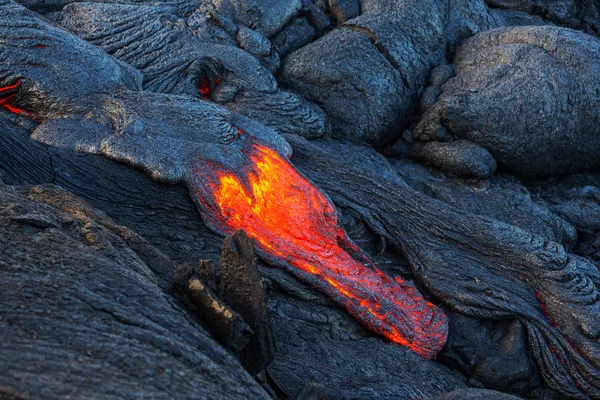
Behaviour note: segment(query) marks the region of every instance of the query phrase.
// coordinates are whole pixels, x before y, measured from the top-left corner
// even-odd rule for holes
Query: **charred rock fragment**
[[[193,308],[193,313],[204,321],[210,330],[215,336],[219,342],[228,348],[238,352],[248,345],[252,332],[242,317],[231,309],[209,290],[201,279],[199,274],[188,266],[181,266],[175,271],[174,280],[175,290],[182,293],[186,300]]]
[[[235,310],[242,315],[253,331],[253,335],[248,345],[241,349],[240,357],[243,364],[248,371],[254,375],[264,370],[272,360],[275,354],[275,338],[272,330],[271,319],[267,305],[267,301],[263,285],[257,267],[257,258],[255,254],[253,244],[243,231],[238,231],[224,239],[221,261],[221,270],[219,282],[219,288],[222,298]]]

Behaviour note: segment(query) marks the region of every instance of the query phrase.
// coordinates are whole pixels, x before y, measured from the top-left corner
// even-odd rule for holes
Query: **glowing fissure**
[[[0,106],[13,113],[25,116],[31,117],[31,113],[25,110],[15,107],[12,103],[16,95],[16,92],[20,84],[20,80],[12,85],[5,86],[0,88]]]
[[[196,167],[195,187],[200,207],[208,224],[221,233],[227,234],[242,228],[256,243],[258,249],[268,260],[285,267],[292,273],[323,292],[345,308],[367,328],[409,348],[424,357],[431,358],[443,347],[447,334],[447,318],[437,307],[424,299],[412,283],[398,278],[393,279],[377,269],[373,262],[351,241],[339,225],[335,208],[327,198],[286,160],[273,150],[260,144],[252,143],[246,153],[248,166],[234,172],[212,163],[199,163]]]

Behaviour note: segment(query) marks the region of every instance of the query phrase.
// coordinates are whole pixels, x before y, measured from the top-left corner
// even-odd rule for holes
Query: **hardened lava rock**
[[[375,156],[352,150],[352,146],[329,148],[328,143],[312,142],[287,136],[294,150],[294,161],[300,170],[326,191],[337,203],[356,210],[373,230],[384,237],[407,257],[416,276],[448,306],[471,317],[489,319],[519,319],[525,326],[531,350],[542,375],[550,387],[570,396],[582,399],[600,395],[600,348],[598,342],[600,303],[600,273],[592,262],[568,251],[562,245],[515,226],[493,219],[459,211],[413,190],[397,175],[380,173],[376,178],[373,171],[383,171],[387,162],[380,159],[376,169],[361,167],[374,162]],[[378,181],[378,185],[372,186],[366,182]],[[430,221],[436,221],[434,230]]]
[[[170,259],[128,229],[115,223],[105,215],[74,196],[55,187],[1,186],[0,192],[0,274],[2,281],[2,295],[0,301],[0,398],[126,397],[169,398],[189,398],[201,395],[207,398],[254,399],[270,398],[244,370],[235,357],[215,342],[201,326],[190,319],[165,291],[166,281],[153,268],[172,270],[175,266]]]
[[[550,176],[599,166],[600,145],[600,67],[597,61],[600,57],[600,41],[594,37],[570,29],[547,26],[504,28],[481,33],[470,39],[458,50],[453,64],[456,75],[443,84],[436,102],[426,110],[413,132],[413,147],[431,146],[435,142],[437,146],[456,147],[461,139],[486,150],[482,156],[461,151],[471,168],[460,168],[458,163],[452,160],[456,155],[427,153],[422,151],[422,156],[439,166],[458,173],[482,175],[475,167],[491,154],[500,169],[524,177]]]
[[[357,143],[365,142],[380,145],[388,141],[406,126],[415,111],[421,89],[425,84],[431,68],[445,62],[447,51],[451,51],[459,42],[477,32],[499,26],[500,20],[488,10],[483,1],[456,1],[444,2],[435,0],[419,1],[371,1],[361,2],[361,15],[347,21],[323,37],[291,54],[282,61],[280,77],[283,86],[295,90],[323,107],[331,123],[333,136]]]
[[[425,360],[412,351],[432,358],[446,340],[445,318],[434,305],[439,303],[471,318],[456,317],[445,355],[465,373],[494,389],[528,391],[543,383],[567,396],[584,399],[599,397],[598,270],[594,262],[595,214],[576,218],[593,201],[577,201],[577,197],[594,196],[587,187],[559,204],[538,204],[506,171],[532,178],[594,167],[596,107],[597,41],[584,33],[550,26],[488,30],[509,22],[479,1],[361,1],[358,12],[352,0],[203,2],[80,3],[56,7],[45,19],[8,0],[0,0],[0,115],[3,127],[16,123],[38,143],[7,128],[0,137],[8,150],[0,152],[3,182],[19,179],[63,183],[139,227],[172,256],[197,265],[200,247],[214,254],[220,243],[205,225],[221,233],[242,226],[254,240],[264,261],[284,269],[261,269],[275,278],[269,280],[274,333],[280,352],[259,378],[283,397],[296,395],[308,380],[322,384],[337,397],[432,397],[464,386],[462,379],[434,360]],[[324,114],[297,94],[279,90],[276,75],[286,90],[296,90],[323,107],[338,139],[381,145],[402,134],[389,151],[423,158],[446,170],[479,177],[498,176],[466,183],[446,175],[404,174],[371,148],[328,140],[301,139],[323,135]],[[405,258],[401,267],[377,266],[337,225],[338,208],[353,214],[377,235],[383,252],[387,243]],[[50,218],[27,214],[17,221],[41,229],[68,229]],[[282,32],[290,33],[290,52],[277,74],[278,52],[272,45]],[[409,347],[405,348],[373,336],[340,310],[339,304],[369,328]],[[225,223],[218,225],[210,212],[210,195],[218,195]],[[160,277],[169,269],[147,256],[143,261]],[[263,320],[265,308],[248,308],[245,318]],[[84,235],[95,247],[106,243],[95,232]],[[254,294],[262,293],[254,273],[248,287]],[[289,284],[287,271],[310,285]],[[204,287],[195,284],[190,293],[204,295]],[[134,166],[164,185],[149,182]],[[254,370],[262,369],[271,356],[264,357]],[[196,209],[181,184],[187,184]],[[405,330],[397,336],[390,326]],[[194,315],[181,313],[192,324]]]
[[[589,34],[596,35],[600,32],[600,5],[597,1],[591,0],[487,0],[488,5],[498,9],[503,12],[508,11],[516,12],[522,15],[532,15],[545,20],[559,25],[581,30]]]
[[[173,183],[186,183],[206,224],[218,233],[225,234],[242,227],[259,244],[262,256],[277,265],[286,267],[289,271],[327,294],[370,329],[430,359],[442,348],[446,338],[447,321],[443,313],[432,303],[424,299],[413,283],[382,273],[346,235],[338,223],[335,207],[312,183],[298,173],[288,160],[291,148],[284,138],[268,127],[211,103],[195,99],[140,91],[126,85],[118,74],[121,64],[114,60],[113,80],[98,92],[80,93],[81,99],[68,99],[68,93],[62,93],[58,102],[43,108],[41,113],[25,101],[38,93],[51,95],[55,87],[42,81],[37,85],[38,75],[55,63],[64,68],[71,65],[75,79],[82,80],[89,71],[101,68],[98,48],[51,25],[31,12],[13,3],[6,3],[4,9],[12,35],[22,35],[31,26],[37,30],[30,41],[0,50],[6,60],[0,72],[18,74],[3,78],[15,82],[3,87],[16,92],[5,98],[10,111],[45,121],[33,131],[32,137],[46,144],[104,156],[146,170],[153,178]],[[74,68],[75,60],[69,53],[59,51],[69,44],[90,62],[85,68]],[[48,56],[43,68],[31,64],[30,52],[39,57]],[[71,111],[63,107],[66,102],[77,103],[78,109]],[[251,184],[254,198],[244,197]],[[37,43],[38,36],[47,40],[41,48]],[[85,127],[86,134],[80,135],[77,128]],[[234,200],[220,203],[221,197]],[[20,16],[20,21],[9,17]]]
[[[52,15],[52,19],[61,26],[143,72],[143,86],[145,90],[162,93],[179,94],[216,102],[232,111],[260,121],[282,133],[294,133],[309,137],[322,136],[326,131],[325,115],[321,109],[300,96],[279,89],[272,72],[279,67],[279,58],[271,43],[263,33],[235,23],[231,18],[235,18],[235,13],[206,5],[192,11],[182,5],[142,3],[138,4],[128,4],[86,3],[70,3],[61,11]],[[278,8],[275,3],[287,3],[277,1],[263,9],[275,12]]]

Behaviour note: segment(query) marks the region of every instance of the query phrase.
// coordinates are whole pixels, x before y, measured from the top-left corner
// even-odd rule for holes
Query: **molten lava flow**
[[[352,315],[370,329],[409,348],[424,357],[431,358],[443,347],[447,334],[447,321],[445,315],[434,305],[424,300],[413,284],[399,278],[393,279],[377,269],[369,258],[349,239],[338,223],[336,211],[330,201],[286,160],[274,151],[260,144],[252,144],[248,153],[249,167],[235,173],[218,168],[211,164],[196,167],[197,191],[207,222],[225,235],[241,228],[253,239],[264,256],[281,265],[308,283],[317,287],[347,309]]]
[[[26,116],[31,116],[31,113],[22,109],[16,107],[12,105],[12,103],[16,95],[16,92],[20,84],[20,81],[18,81],[12,85],[5,86],[0,88],[0,106],[4,108],[13,113]]]

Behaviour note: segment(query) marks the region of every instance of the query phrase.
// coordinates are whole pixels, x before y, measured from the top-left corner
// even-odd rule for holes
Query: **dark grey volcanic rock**
[[[270,271],[265,275],[273,280],[270,304],[273,315],[277,316],[274,320],[274,330],[279,333],[277,337],[278,352],[273,363],[268,369],[270,375],[277,384],[291,394],[299,393],[308,380],[324,386],[327,393],[334,399],[384,399],[391,398],[404,399],[434,396],[466,386],[464,377],[437,362],[424,359],[403,347],[374,338],[346,314],[340,314],[334,304],[323,296],[306,290],[305,286],[289,276],[281,276],[281,271]]]
[[[598,166],[600,146],[600,67],[597,61],[600,57],[600,41],[593,37],[570,29],[545,26],[497,29],[482,33],[466,42],[458,51],[454,63],[456,75],[441,87],[441,94],[434,105],[426,111],[413,132],[413,140],[420,141],[447,141],[448,137],[436,136],[436,132],[447,132],[454,138],[468,140],[487,149],[496,160],[500,169],[525,177],[548,176]],[[461,169],[451,168],[454,172],[461,173]]]
[[[221,347],[170,298],[161,287],[161,278],[143,258],[152,255],[156,264],[160,253],[148,244],[143,254],[129,243],[135,242],[135,235],[125,228],[115,225],[98,211],[66,195],[47,196],[43,188],[0,187],[0,271],[2,282],[0,321],[0,396],[4,398],[60,398],[75,397],[98,398],[157,398],[256,399],[269,397],[243,369],[235,358]],[[164,267],[173,267],[173,263],[163,256]]]
[[[568,175],[563,177],[544,180],[529,183],[530,189],[537,199],[555,213],[571,223],[577,230],[580,235],[593,235],[600,231],[600,175],[596,170],[577,174]]]
[[[286,27],[271,40],[278,52],[279,56],[283,58],[292,52],[309,43],[316,37],[317,32],[309,23],[306,18],[297,18]]]
[[[326,132],[325,116],[321,110],[300,96],[279,90],[271,71],[279,67],[279,59],[269,40],[258,31],[236,24],[225,15],[219,14],[207,6],[190,12],[187,8],[169,4],[137,4],[75,3],[68,5],[59,13],[53,14],[52,19],[58,24],[143,72],[143,87],[147,90],[161,93],[180,94],[198,98],[203,96],[200,90],[203,84],[208,92],[204,97],[225,106],[231,110],[255,119],[284,133],[294,133],[317,138]],[[276,1],[268,5],[269,12],[275,12],[284,2],[292,5],[293,1]],[[263,15],[267,20],[272,17]]]
[[[517,400],[521,398],[496,391],[491,390],[479,389],[461,389],[430,399],[431,400]]]
[[[366,1],[361,3],[361,15],[347,21],[338,29],[293,53],[283,60],[280,76],[283,85],[300,93],[323,107],[331,123],[334,136],[357,143],[363,142],[382,144],[398,133],[409,121],[416,109],[420,93],[432,68],[445,62],[447,51],[451,51],[457,43],[476,32],[498,26],[500,20],[491,14],[483,2],[452,1],[448,3],[435,0],[421,1]]]
[[[321,103],[340,138],[379,145],[400,133],[419,109],[427,117],[388,151],[426,157],[441,168],[488,177],[501,162],[490,143],[455,136],[459,127],[471,122],[463,114],[437,113],[443,98],[460,91],[459,85],[496,95],[465,106],[487,122],[481,135],[510,143],[512,152],[538,148],[540,170],[590,166],[595,142],[584,149],[560,142],[561,160],[548,159],[543,137],[535,136],[521,146],[497,126],[522,123],[548,128],[536,113],[513,109],[511,101],[537,99],[522,91],[543,81],[532,66],[548,67],[547,83],[572,85],[535,93],[549,98],[567,96],[566,107],[552,110],[552,120],[566,123],[573,138],[587,138],[582,126],[593,134],[595,114],[574,118],[569,109],[594,100],[596,67],[589,55],[592,39],[554,27],[484,32],[457,51],[456,71],[448,65],[461,42],[477,32],[507,23],[481,1],[426,1],[364,0],[359,3],[349,0],[162,2],[122,4],[118,1],[73,4],[48,17],[87,38],[87,43],[11,2],[0,0],[0,83],[16,87],[0,94],[0,101],[23,110],[21,117],[0,110],[0,179],[7,184],[55,182],[114,217],[116,224],[83,207],[75,217],[108,229],[68,237],[62,245],[89,243],[99,263],[110,256],[104,249],[112,245],[114,270],[128,273],[110,289],[113,294],[135,281],[144,293],[133,290],[134,300],[154,314],[138,314],[134,317],[188,323],[154,327],[182,339],[193,326],[201,340],[186,358],[203,354],[210,340],[201,322],[238,354],[252,338],[240,314],[253,329],[255,342],[244,363],[254,374],[270,362],[275,340],[278,349],[272,364],[256,377],[274,396],[296,396],[304,388],[324,388],[336,398],[434,397],[466,386],[464,372],[472,385],[544,396],[545,384],[573,398],[595,398],[600,394],[599,301],[600,257],[594,184],[583,181],[528,183],[529,191],[513,177],[501,173],[486,181],[457,178],[401,159],[393,165],[371,148],[328,140],[307,141],[292,133],[285,136],[290,143],[262,123],[307,137],[323,135],[310,121],[325,126],[320,110],[296,95],[279,90],[272,74],[279,62],[271,42],[284,32],[292,34],[294,52],[283,62],[282,80]],[[196,306],[186,310],[166,292],[174,264],[152,247],[157,246],[176,262],[197,266],[200,259],[218,259],[222,240],[205,227],[182,182],[201,177],[196,162],[223,163],[233,170],[244,165],[246,145],[255,139],[286,156],[335,201],[346,229],[388,275],[414,281],[427,299],[450,308],[451,329],[446,348],[436,361],[425,360],[364,330],[333,302],[278,269],[259,265],[264,281],[260,282],[248,243],[230,246],[220,271],[212,271],[204,261],[182,280],[188,301]],[[55,217],[0,207],[26,234],[73,233],[74,227]],[[234,377],[236,394],[259,389],[218,345],[208,358],[226,372],[215,379]],[[116,278],[78,267],[94,278],[92,283],[76,274],[56,281],[72,290]],[[208,89],[211,102],[197,99],[200,78],[220,81]],[[80,311],[95,323],[104,316],[105,308]],[[24,190],[32,201],[54,201],[56,197]],[[51,253],[24,254],[54,266]],[[110,56],[91,42],[135,65],[142,73]],[[448,396],[493,396],[486,392],[459,392]],[[60,293],[53,280],[45,279],[47,293]],[[504,54],[510,55],[510,66],[494,69]],[[216,307],[231,314],[231,318],[213,318]],[[513,65],[531,68],[522,74],[508,73]],[[207,288],[211,288],[232,304],[225,307]],[[464,49],[469,49],[473,71],[468,74]],[[136,347],[126,347],[119,361],[136,352]],[[156,378],[151,384],[171,389],[171,384]],[[147,242],[117,224],[125,225],[146,237]],[[159,374],[159,362],[153,362],[149,374]],[[294,21],[306,21],[296,36]],[[267,288],[269,311],[264,306],[263,287]],[[33,1],[30,6],[42,10],[45,2]],[[145,88],[182,95],[143,92]],[[45,11],[63,9],[48,2]],[[268,313],[273,321],[273,336],[268,329]],[[314,33],[317,41],[302,47]],[[242,301],[247,292],[254,302]],[[72,150],[105,156],[76,154]],[[199,363],[185,364],[192,371]],[[70,247],[57,260],[67,258]]]
[[[526,327],[530,349],[545,381],[554,389],[575,398],[598,396],[600,379],[600,348],[597,341],[599,329],[598,325],[600,272],[592,262],[569,252],[561,245],[522,229],[491,218],[462,212],[412,190],[399,176],[378,173],[385,170],[385,161],[372,155],[365,159],[366,152],[356,151],[349,145],[333,147],[319,141],[311,142],[287,136],[294,150],[294,164],[332,197],[337,204],[355,210],[373,231],[384,237],[407,258],[415,275],[434,295],[451,308],[478,319],[519,319]]]
[[[449,317],[449,339],[446,347],[439,357],[447,364],[456,368],[482,385],[487,388],[512,393],[527,393],[540,387],[544,383],[534,358],[528,348],[528,338],[525,326],[519,320],[505,321],[496,321],[471,318],[451,310],[446,310]]]
[[[257,257],[255,253],[253,243],[243,231],[237,231],[225,238],[221,258],[219,282],[219,291],[221,298],[244,318],[248,323],[254,334],[248,345],[241,349],[240,359],[247,370],[255,375],[264,370],[272,361],[276,352],[275,338],[272,327],[265,291],[257,265]]]
[[[543,237],[547,240],[563,244],[567,248],[571,248],[575,245],[577,238],[576,228],[564,219],[551,204],[537,201],[538,196],[536,191],[532,192],[524,185],[512,176],[499,174],[489,179],[485,180],[449,176],[434,169],[429,169],[424,166],[413,161],[404,160],[393,160],[392,164],[403,179],[414,189],[430,197],[438,199],[459,210],[474,214],[487,216],[524,229]]]

